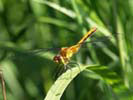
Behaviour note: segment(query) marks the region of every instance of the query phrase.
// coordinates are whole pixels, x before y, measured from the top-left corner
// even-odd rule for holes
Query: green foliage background
[[[88,44],[87,48],[80,51],[73,59],[77,62],[83,65],[90,65],[96,64],[100,67],[88,68],[83,72],[78,75],[70,84],[65,91],[60,100],[133,100],[133,71],[132,73],[133,67],[133,0],[68,0],[0,0],[0,67],[4,73],[4,77],[6,84],[7,100],[43,100],[47,94],[48,90],[53,84],[55,80],[53,78],[57,65],[51,60],[56,53],[57,52],[48,52],[46,53],[42,52],[36,55],[31,53],[27,53],[28,50],[33,50],[41,48],[46,48],[68,46],[75,44],[91,27],[97,27],[98,29],[94,36],[109,36],[112,38],[110,40],[103,42],[97,44],[99,48],[94,48],[94,45]],[[2,100],[2,94],[0,94],[0,100]]]

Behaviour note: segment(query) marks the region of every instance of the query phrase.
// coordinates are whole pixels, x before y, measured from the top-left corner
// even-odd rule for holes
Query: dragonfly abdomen
[[[96,27],[92,28],[81,40],[77,43],[79,44],[83,44],[87,38],[91,36],[96,30]]]

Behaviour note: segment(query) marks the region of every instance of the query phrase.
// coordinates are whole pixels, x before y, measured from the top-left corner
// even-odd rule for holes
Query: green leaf
[[[90,66],[85,66],[75,67],[69,70],[68,70],[59,77],[52,86],[48,92],[44,100],[60,100],[61,96],[62,96],[64,91],[73,79],[80,73],[87,68],[92,67],[97,67],[97,65],[88,65]]]
[[[113,71],[106,66],[98,66],[96,67],[90,67],[86,69],[87,74],[86,72],[85,75],[86,76],[90,78],[102,80],[106,82],[111,85],[116,84],[114,83],[118,83],[123,80],[120,79],[120,75],[119,77],[116,72]]]

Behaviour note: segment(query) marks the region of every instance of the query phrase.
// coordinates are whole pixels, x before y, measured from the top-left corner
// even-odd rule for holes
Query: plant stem
[[[0,77],[2,89],[3,96],[4,100],[8,100],[6,98],[6,93],[5,82],[3,76],[2,70],[0,68]]]

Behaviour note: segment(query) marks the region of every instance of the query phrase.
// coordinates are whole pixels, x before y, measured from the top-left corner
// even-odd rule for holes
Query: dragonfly
[[[96,30],[98,28],[95,27],[93,28],[86,33],[77,44],[74,45],[69,47],[62,47],[59,52],[56,56],[54,56],[53,60],[55,63],[62,64],[64,65],[64,69],[67,69],[68,66],[67,66],[70,62],[71,59],[74,54],[76,54],[85,42],[87,39],[88,38],[91,36],[92,36],[92,35]]]

